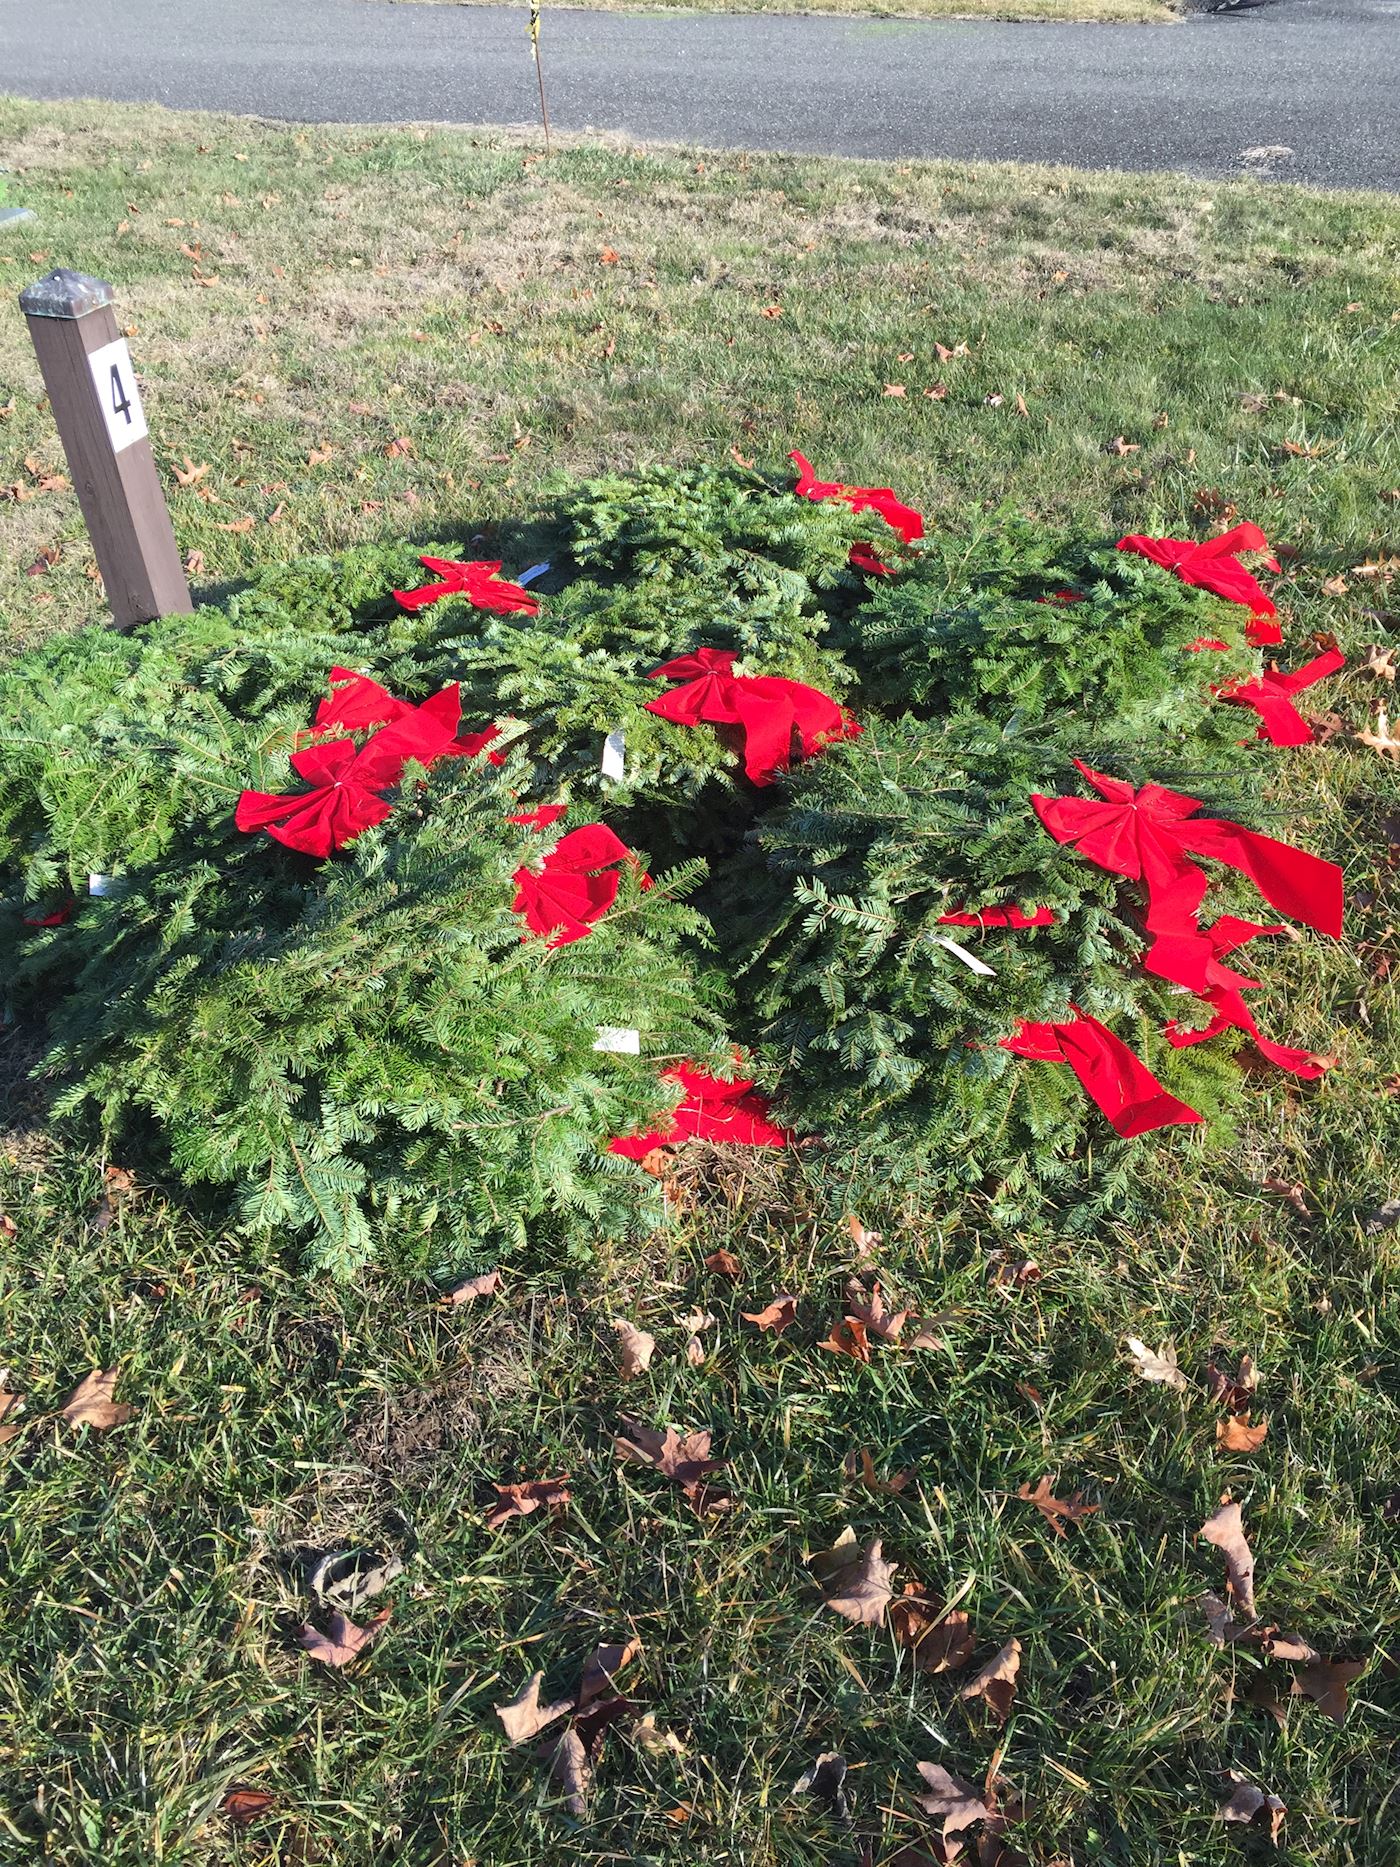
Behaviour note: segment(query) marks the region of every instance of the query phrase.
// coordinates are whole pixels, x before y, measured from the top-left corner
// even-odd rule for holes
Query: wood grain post
[[[114,621],[122,629],[168,614],[190,612],[192,602],[147,432],[145,418],[126,343],[118,331],[110,284],[61,268],[24,289],[19,296]]]

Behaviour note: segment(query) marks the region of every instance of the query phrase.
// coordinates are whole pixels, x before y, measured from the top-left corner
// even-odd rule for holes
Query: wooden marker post
[[[193,605],[155,463],[128,348],[118,331],[110,284],[61,268],[24,289],[19,296],[114,620],[123,629],[159,616],[190,611]]]

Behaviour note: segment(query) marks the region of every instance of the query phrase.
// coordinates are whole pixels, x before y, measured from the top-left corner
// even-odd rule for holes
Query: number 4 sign
[[[148,430],[126,342],[119,338],[90,352],[87,359],[113,451],[118,453],[147,436]]]

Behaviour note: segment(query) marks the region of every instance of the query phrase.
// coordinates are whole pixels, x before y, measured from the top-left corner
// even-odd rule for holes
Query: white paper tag
[[[623,781],[625,745],[623,729],[616,729],[606,736],[603,746],[601,761],[601,771],[604,778],[619,782]]]
[[[961,944],[946,936],[930,936],[932,942],[945,948],[977,975],[988,977],[996,977],[996,971],[979,959]]]
[[[111,895],[114,891],[115,877],[109,874],[90,872],[88,878],[88,896],[101,898]]]
[[[601,1025],[597,1027],[597,1040],[592,1048],[596,1051],[618,1054],[640,1055],[640,1033],[634,1029]]]
[[[519,586],[524,587],[529,585],[532,581],[545,574],[551,569],[551,564],[547,561],[532,565],[515,580]]]
[[[98,402],[114,453],[119,453],[147,436],[148,429],[126,341],[119,338],[89,353],[88,362]]]

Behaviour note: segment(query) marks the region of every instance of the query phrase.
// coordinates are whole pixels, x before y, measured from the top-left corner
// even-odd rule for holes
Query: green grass
[[[1379,1867],[1400,1857],[1394,1624],[1400,1529],[1381,1508],[1400,1483],[1396,1228],[1366,1236],[1363,1216],[1400,1190],[1396,1043],[1393,770],[1341,741],[1277,758],[1281,832],[1345,861],[1357,909],[1350,945],[1299,944],[1271,959],[1261,1024],[1343,1058],[1320,1091],[1249,1077],[1232,1146],[1181,1136],[1142,1147],[1159,1217],[1134,1235],[989,1237],[956,1208],[881,1214],[885,1282],[927,1311],[955,1307],[942,1354],[883,1354],[867,1369],[819,1352],[853,1261],[839,1213],[797,1164],[712,1179],[704,1203],[636,1254],[602,1241],[589,1267],[517,1261],[499,1297],[456,1311],[391,1266],[347,1289],[304,1281],[288,1254],[258,1258],[193,1202],[150,1185],[96,1226],[103,1162],[42,1132],[24,1032],[7,1033],[5,1357],[35,1423],[5,1447],[9,1616],[0,1640],[0,1858],[125,1866],[323,1861],[342,1867],[698,1862],[757,1867],[883,1862],[916,1836],[916,1758],[979,1781],[994,1757],[1029,1805],[1016,1839],[1032,1861],[1204,1867],[1268,1858],[1266,1843],[1212,1819],[1230,1767],[1286,1800],[1285,1861]],[[1203,493],[1230,500],[1295,548],[1289,607],[1357,645],[1383,629],[1384,583],[1325,596],[1323,580],[1397,546],[1400,207],[1384,198],[992,167],[879,166],[570,144],[547,163],[520,141],[437,131],[277,130],[232,120],[8,102],[0,112],[17,198],[40,212],[0,250],[13,285],[60,262],[116,280],[164,471],[187,454],[211,472],[171,500],[182,548],[204,553],[206,588],[312,546],[455,530],[529,509],[546,481],[607,463],[803,449],[831,476],[892,481],[946,528],[998,498],[1116,528],[1191,527]],[[800,1563],[848,1524],[973,1617],[980,1659],[1015,1634],[1026,1649],[1013,1721],[1002,1735],[944,1679],[912,1678],[889,1639],[820,1610]],[[1193,1533],[1227,1487],[1244,1504],[1263,1615],[1369,1666],[1340,1729],[1300,1700],[1282,1730],[1242,1699],[1256,1662],[1208,1646],[1192,1601],[1223,1569]],[[587,1824],[569,1818],[528,1753],[506,1753],[490,1712],[539,1668],[564,1691],[595,1644],[633,1632],[645,1651],[621,1683],[683,1747],[657,1756],[611,1732]],[[49,492],[4,507],[0,595],[10,648],[99,613],[75,504]],[[324,1676],[292,1646],[307,1551],[365,1544],[404,1556],[389,1630],[349,1673]],[[1271,1435],[1255,1459],[1217,1457],[1211,1405],[1135,1381],[1119,1343],[1129,1328],[1197,1374],[1215,1344],[1257,1355]],[[713,1430],[738,1507],[706,1528],[655,1477],[610,1455],[621,1414]],[[3,483],[60,463],[20,319],[0,319]],[[137,1417],[105,1434],[75,1433],[47,1416],[89,1366],[116,1366]],[[490,1481],[573,1474],[573,1512],[484,1531]],[[823,1749],[851,1760],[857,1827],[843,1832],[790,1785]],[[1062,1543],[1014,1493],[1045,1473],[1101,1506]],[[658,1337],[652,1371],[622,1384],[609,1319],[625,1314]],[[871,1496],[841,1475],[848,1450],[916,1475],[901,1497]],[[240,1838],[216,1810],[232,1781],[274,1793],[275,1809]],[[799,1322],[778,1340],[738,1320],[782,1288],[802,1293]],[[989,1281],[995,1250],[1039,1259],[1043,1281],[1009,1297]],[[702,1368],[681,1353],[692,1306],[714,1313]],[[1309,1219],[1260,1189],[1270,1176],[1306,1185]],[[746,1267],[733,1290],[701,1263],[725,1243]],[[1338,704],[1359,722],[1371,691],[1351,676]],[[52,544],[63,552],[47,576],[22,571]]]
[[[809,5],[806,0],[571,0],[571,5],[588,10],[768,13],[922,19],[988,19],[1022,21],[1062,21],[1164,23],[1178,18],[1175,9],[1161,0],[815,0]],[[388,0],[389,4],[488,5],[493,0]]]

